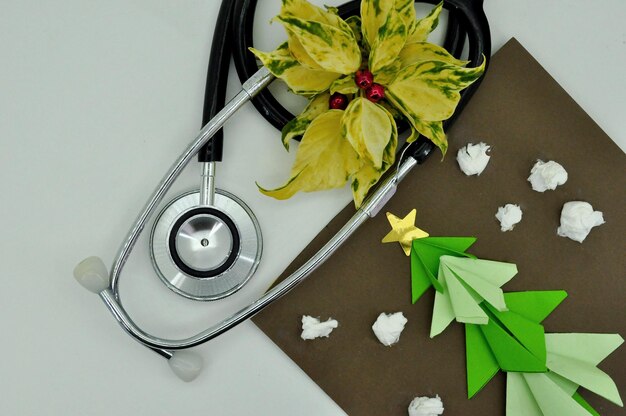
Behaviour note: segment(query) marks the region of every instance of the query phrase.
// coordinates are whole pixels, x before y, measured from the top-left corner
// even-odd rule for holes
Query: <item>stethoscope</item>
[[[128,315],[121,302],[119,292],[119,279],[124,266],[141,233],[155,214],[150,237],[150,255],[156,273],[168,288],[185,297],[196,300],[216,300],[230,295],[238,290],[252,277],[260,261],[263,247],[260,226],[251,209],[235,195],[215,188],[216,163],[222,158],[222,125],[250,99],[264,118],[280,130],[293,116],[265,89],[275,77],[265,68],[259,69],[255,57],[247,51],[252,44],[252,27],[257,0],[223,0],[218,14],[209,64],[203,121],[205,126],[169,169],[150,197],[126,236],[113,263],[110,274],[100,257],[89,257],[75,267],[74,276],[87,289],[98,294],[123,329],[140,343],[167,359],[174,373],[187,382],[193,380],[202,369],[202,358],[188,349],[213,339],[249,318],[296,286],[331,255],[367,219],[375,216],[393,195],[399,182],[416,166],[424,161],[434,149],[432,143],[423,138],[403,147],[395,170],[388,175],[342,228],[312,257],[298,269],[258,299],[227,318],[188,338],[178,339],[161,338],[145,332]],[[483,0],[446,0],[443,7],[449,11],[444,47],[457,58],[462,55],[467,38],[469,65],[478,65],[491,49],[489,26],[482,7]],[[157,210],[165,195],[187,164],[196,154],[201,165],[201,183],[199,189],[185,193],[173,199],[157,215]],[[229,62],[232,54],[242,84],[242,90],[231,100],[224,105]],[[443,124],[450,126],[478,87],[478,81],[464,91],[455,115]],[[354,0],[338,8],[342,18],[359,13],[360,0]],[[436,4],[438,0],[424,0],[425,3]]]

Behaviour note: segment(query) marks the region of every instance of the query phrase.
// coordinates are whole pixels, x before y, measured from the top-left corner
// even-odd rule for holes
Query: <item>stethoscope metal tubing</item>
[[[140,329],[128,315],[120,303],[117,295],[113,289],[108,289],[100,293],[100,297],[124,330],[139,342],[165,357],[172,354],[166,350],[173,350],[184,349],[199,345],[218,336],[251,317],[298,285],[333,254],[354,232],[362,224],[369,218],[375,216],[394,193],[397,185],[418,163],[414,158],[409,156],[402,160],[395,174],[389,175],[356,213],[352,217],[318,252],[292,274],[254,302],[250,304],[228,318],[193,336],[178,340],[167,339],[153,336]]]
[[[210,206],[214,204],[215,190],[215,178],[216,162],[213,161],[209,162],[202,162],[202,170],[201,174],[202,180],[200,189],[199,200],[199,204],[203,206]]]
[[[110,276],[112,293],[115,298],[119,300],[118,289],[118,281],[123,267],[141,232],[172,184],[177,178],[187,164],[203,145],[207,143],[214,134],[221,129],[231,116],[255,95],[272,81],[275,77],[263,66],[248,80],[244,83],[240,92],[231,100],[224,107],[216,116],[209,121],[170,168],[153,193],[133,225],[120,248],[113,265]]]
[[[130,318],[121,304],[118,289],[120,274],[142,231],[169,189],[193,156],[219,131],[229,118],[247,102],[268,85],[274,78],[266,68],[262,68],[244,82],[242,90],[210,120],[166,173],[135,221],[119,250],[110,273],[110,287],[99,294],[101,298],[115,318],[125,331],[139,342],[166,358],[172,358],[172,350],[184,349],[198,345],[216,337],[249,318],[296,286],[337,250],[367,218],[375,216],[393,194],[397,184],[413,167],[422,162],[432,149],[432,143],[414,143],[404,159],[400,158],[398,170],[384,181],[345,225],[310,259],[295,272],[257,300],[228,318],[193,336],[184,339],[176,340],[155,337],[141,330]],[[470,57],[476,65],[482,55],[489,55],[490,47],[487,22],[481,9],[477,17],[471,10],[476,6],[480,6],[481,0],[466,4],[458,0],[450,0],[452,12],[460,11],[464,13],[452,13],[457,18],[471,30],[465,30],[470,40]],[[204,165],[200,204],[210,203],[211,193],[214,188],[211,165]],[[479,84],[475,83],[463,96],[458,109],[462,108]],[[448,40],[462,46],[463,33],[453,33]],[[431,2],[437,0],[425,0]]]

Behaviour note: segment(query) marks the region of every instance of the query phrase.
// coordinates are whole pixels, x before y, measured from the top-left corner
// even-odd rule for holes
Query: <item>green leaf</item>
[[[395,122],[390,114],[382,107],[362,97],[358,97],[351,101],[345,111],[341,124],[343,134],[353,147],[359,156],[372,162],[374,169],[381,169],[383,162],[383,155],[388,143],[393,140],[397,140],[397,131]]]
[[[341,121],[344,112],[340,110],[329,110],[313,120],[307,129],[298,148],[295,162],[291,171],[291,177],[286,184],[273,190],[269,190],[257,185],[263,194],[279,199],[285,199],[289,198],[299,191],[307,192],[335,188],[343,186],[351,175],[359,169],[360,163],[358,156],[350,144],[342,135],[340,131]]]
[[[404,67],[420,62],[427,61],[437,61],[447,63],[452,65],[464,67],[469,61],[460,60],[451,55],[447,50],[440,46],[426,42],[415,42],[417,43],[406,44],[399,54],[399,57],[401,61],[401,66]]]
[[[421,19],[417,20],[416,24],[411,27],[411,30],[407,39],[407,43],[422,42],[427,40],[428,36],[438,25],[439,20],[439,16],[443,6],[443,1],[436,6],[431,11],[427,16]]]
[[[289,141],[294,138],[303,135],[310,124],[316,117],[328,110],[330,94],[328,93],[322,93],[313,97],[303,111],[297,116],[285,125],[282,130],[282,142],[285,148],[289,151]]]
[[[282,79],[294,93],[304,95],[315,95],[327,90],[334,81],[341,76],[341,74],[322,70],[311,69],[301,64],[290,54],[287,42],[285,42],[274,51],[270,52],[264,52],[251,48],[250,49],[262,62],[275,77]]]
[[[354,73],[359,67],[361,63],[361,53],[350,26],[339,18],[339,27],[312,20],[307,20],[292,16],[285,16],[279,15],[275,19],[283,24],[289,35],[297,39],[302,48],[315,63],[327,71],[344,74]]]

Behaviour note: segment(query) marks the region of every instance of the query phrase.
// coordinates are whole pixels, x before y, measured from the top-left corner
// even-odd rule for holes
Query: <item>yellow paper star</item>
[[[416,215],[416,209],[414,209],[402,219],[388,212],[386,213],[387,217],[392,229],[382,240],[383,243],[394,242],[399,242],[406,255],[409,256],[411,249],[412,241],[419,238],[428,237],[428,233],[414,226]]]

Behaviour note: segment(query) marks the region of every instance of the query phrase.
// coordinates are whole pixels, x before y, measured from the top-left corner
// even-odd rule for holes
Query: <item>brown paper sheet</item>
[[[417,207],[417,226],[436,236],[477,236],[479,241],[469,250],[478,257],[516,263],[520,272],[503,290],[509,291],[565,289],[570,296],[543,322],[547,332],[589,332],[626,334],[626,263],[624,237],[626,226],[626,156],[518,42],[512,39],[492,58],[491,67],[480,89],[449,133],[450,144],[449,156],[441,163],[437,154],[413,170],[385,209],[401,217]],[[453,323],[440,337],[428,338],[434,295],[431,289],[413,306],[410,301],[410,263],[398,244],[381,244],[380,240],[390,230],[383,212],[363,225],[342,248],[298,287],[254,318],[254,322],[350,415],[406,415],[409,402],[416,395],[441,395],[448,415],[503,415],[505,411],[505,375],[501,372],[472,400],[467,399],[463,324]],[[594,229],[582,245],[556,235],[562,205],[569,200],[585,200],[604,213],[606,224]],[[553,191],[535,193],[526,180],[536,159],[559,161],[569,173],[569,182]],[[481,177],[466,177],[458,169],[455,158],[457,149],[468,142],[484,141],[493,146],[491,161]],[[381,312],[402,311],[409,320],[398,344],[385,348],[374,336],[370,326]],[[329,338],[303,342],[299,337],[302,314],[338,319],[340,325]],[[281,279],[308,258],[343,225],[354,211],[351,205],[342,210],[289,267]],[[599,366],[614,378],[623,396],[626,391],[626,347],[622,346]],[[502,233],[494,216],[498,206],[516,202],[523,209],[523,220],[513,231]],[[584,390],[583,395],[603,415],[625,414],[622,409]]]

